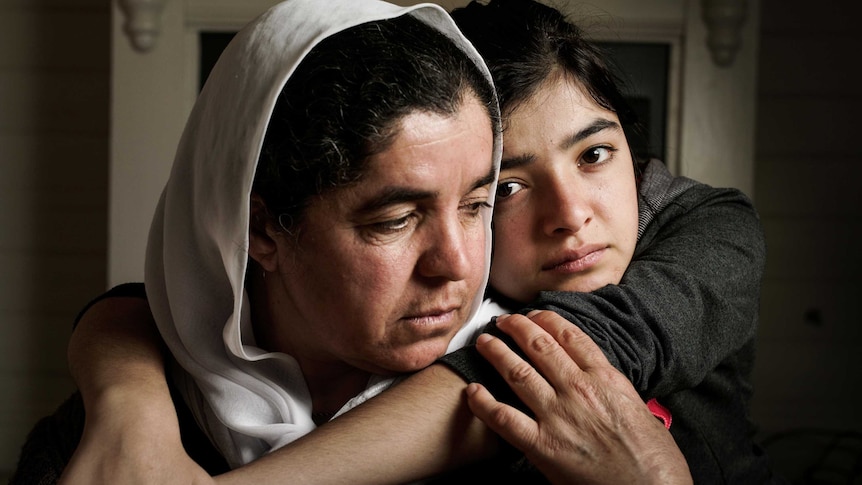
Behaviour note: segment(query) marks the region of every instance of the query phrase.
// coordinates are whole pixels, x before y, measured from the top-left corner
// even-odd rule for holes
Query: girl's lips
[[[549,271],[571,273],[577,273],[585,271],[592,267],[599,262],[607,248],[606,246],[594,245],[580,248],[576,250],[567,252],[560,257],[553,260],[542,267],[542,271]]]

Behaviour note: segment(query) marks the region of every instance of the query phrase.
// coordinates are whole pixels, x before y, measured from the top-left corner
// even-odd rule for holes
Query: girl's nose
[[[541,204],[542,220],[542,227],[545,234],[551,236],[563,233],[576,233],[592,219],[593,212],[590,200],[590,193],[573,177],[566,179],[562,177],[556,177],[551,183],[547,184]]]

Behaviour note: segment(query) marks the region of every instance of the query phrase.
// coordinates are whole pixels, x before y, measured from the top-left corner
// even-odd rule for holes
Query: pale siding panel
[[[73,389],[66,361],[66,348],[74,316],[85,303],[105,288],[106,247],[110,4],[108,0],[0,0],[0,269],[0,396],[0,477],[6,476],[16,463],[25,435],[39,418],[53,411]]]
[[[860,94],[858,88],[854,83],[836,82],[836,74],[842,72],[849,74],[854,67],[850,67],[847,60],[858,58],[862,49],[862,38],[849,33],[832,36],[818,36],[793,34],[765,37],[760,43],[761,52],[770,54],[760,57],[760,90],[767,91],[770,95],[783,94],[824,96],[856,96]],[[829,124],[829,120],[822,120]]]
[[[862,342],[862,309],[859,305],[859,300],[862,293],[862,282],[843,282],[818,278],[809,280],[793,279],[784,281],[780,280],[768,280],[762,291],[759,333],[759,338],[774,342],[815,343],[822,344],[852,342]]]
[[[855,220],[825,217],[796,219],[784,218],[775,218],[763,220],[768,248],[766,278],[770,280],[825,280],[859,281],[862,264],[862,226]]]
[[[5,289],[0,298],[0,311],[4,316],[4,328],[9,325],[10,318],[20,323],[20,314],[31,314],[35,320],[41,321],[46,315],[63,320],[65,325],[70,328],[74,317],[81,308],[104,288],[104,254],[97,251],[90,255],[76,255],[71,257],[60,255],[4,251],[0,255],[0,265],[4,270],[3,280]]]
[[[58,132],[86,135],[100,134],[107,135],[108,125],[108,106],[106,97],[109,85],[107,77],[102,73],[63,71],[54,72],[27,70],[0,71],[0,93],[4,93],[0,106],[0,130],[8,133],[45,132],[51,133]]]
[[[862,218],[862,164],[858,159],[842,158],[800,158],[782,157],[772,158],[762,157],[758,160],[755,180],[757,187],[756,204],[761,217],[768,218],[835,217]],[[842,190],[844,184],[849,184],[854,181],[858,182],[857,190]]]
[[[858,108],[862,102],[862,92],[852,96],[773,96],[765,93],[760,96],[758,110],[757,137],[757,156],[773,158],[780,156],[796,159],[805,158],[815,161],[834,158],[844,159],[860,156],[859,135],[862,131],[862,117],[858,116]],[[861,181],[856,181],[858,189],[862,185]],[[837,77],[847,77],[847,75],[839,75],[835,73]]]
[[[862,128],[862,95],[852,61],[862,49],[862,39],[857,24],[862,12],[862,3],[832,0],[812,4],[802,0],[762,0],[755,186],[756,202],[764,222],[768,245],[767,270],[762,293],[757,364],[755,368],[753,413],[765,434],[810,429],[820,432],[862,431],[862,327],[860,300],[862,281],[862,146],[858,141]],[[818,458],[821,449],[806,442],[807,448],[795,455],[779,448],[773,456],[781,470],[790,472]]]
[[[0,152],[3,156],[0,160],[0,192],[10,189],[25,190],[58,190],[77,189],[91,202],[100,199],[103,206],[107,206],[107,152],[106,139],[104,135],[88,135],[57,133],[46,133],[6,134],[0,133]]]
[[[21,9],[4,12],[0,19],[0,31],[6,40],[0,44],[0,69],[18,68],[49,69],[66,69],[74,71],[91,70],[102,72],[102,76],[108,76],[107,66],[110,53],[110,45],[104,33],[110,28],[110,20],[105,10],[73,10],[65,12],[58,12],[47,10]],[[87,52],[87,56],[81,56],[80,52]]]
[[[762,428],[773,431],[780,430],[813,428],[824,430],[862,430],[862,399],[857,387],[862,380],[862,346],[858,341],[838,343],[832,342],[793,342],[764,340],[759,343],[757,365],[754,376],[755,398],[751,412]]]
[[[829,36],[839,33],[858,32],[858,23],[862,15],[862,3],[852,0],[826,0],[815,2],[804,0],[761,0],[761,27],[762,37],[768,38],[772,35],[789,33],[802,36]]]

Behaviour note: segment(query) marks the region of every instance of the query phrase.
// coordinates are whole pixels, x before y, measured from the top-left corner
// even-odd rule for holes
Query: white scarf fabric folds
[[[148,243],[145,280],[150,305],[160,331],[176,361],[174,377],[198,421],[233,468],[242,465],[311,431],[315,426],[311,418],[311,398],[295,359],[283,353],[269,353],[254,345],[244,284],[248,246],[249,202],[253,177],[267,124],[277,98],[287,79],[309,50],[326,37],[358,24],[410,14],[444,33],[466,52],[492,82],[483,61],[441,7],[429,3],[405,8],[375,0],[288,0],[268,10],[238,33],[217,62],[192,111],[178,147],[171,175],[156,209]],[[476,295],[471,321],[451,343],[450,351],[465,344],[494,311],[480,313],[481,295]],[[389,380],[372,379],[366,392],[354,400],[360,402],[388,387]],[[500,164],[501,142],[497,125],[494,150],[495,163]],[[485,277],[487,281],[491,239],[488,216]]]

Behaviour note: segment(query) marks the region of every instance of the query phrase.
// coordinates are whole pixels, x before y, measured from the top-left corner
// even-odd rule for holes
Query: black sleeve
[[[76,392],[59,407],[53,415],[41,418],[29,433],[21,449],[16,467],[9,481],[9,485],[47,485],[57,483],[62,473],[80,441],[84,423],[84,409],[80,394]]]
[[[490,391],[498,401],[505,402],[531,415],[531,412],[514,393],[502,377],[496,370],[476,349],[474,345],[470,345],[443,356],[438,361],[451,369],[468,383],[480,383]],[[498,330],[494,320],[486,326],[484,331],[501,339],[513,350],[526,359],[523,353],[511,338],[506,334]]]
[[[144,283],[140,282],[132,282],[130,283],[126,283],[115,286],[106,292],[89,301],[76,316],[73,324],[73,328],[76,327],[83,315],[96,303],[104,299],[115,297],[130,297],[147,299]]]
[[[707,374],[752,342],[755,337],[761,280],[765,265],[765,240],[759,219],[749,200],[740,191],[699,186],[689,190],[653,221],[639,242],[632,262],[618,285],[609,285],[590,293],[544,292],[528,308],[554,311],[581,328],[598,344],[613,365],[623,372],[644,396],[657,396],[690,388],[700,383]]]

